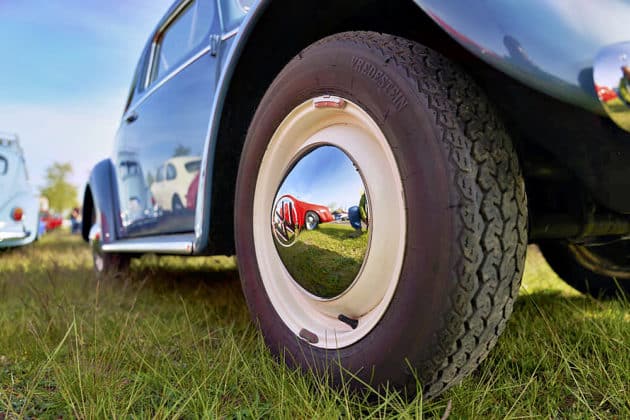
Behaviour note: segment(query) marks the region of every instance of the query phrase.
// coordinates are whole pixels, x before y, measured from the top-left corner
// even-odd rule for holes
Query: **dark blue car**
[[[575,288],[602,297],[630,292],[630,53],[630,3],[617,1],[377,0],[333,1],[259,0],[177,0],[150,35],[137,66],[116,140],[115,153],[94,168],[85,191],[82,234],[92,246],[97,273],[125,270],[131,258],[146,253],[189,255],[236,254],[246,299],[271,351],[304,368],[329,372],[332,383],[341,383],[344,371],[356,375],[351,387],[389,386],[415,393],[417,372],[427,398],[439,394],[476,368],[504,330],[519,289],[528,244],[537,243],[554,270]],[[320,224],[315,213],[308,215],[311,230],[301,226],[294,203],[287,196],[345,214],[352,208],[355,227],[346,218]],[[173,161],[197,162],[182,170]]]

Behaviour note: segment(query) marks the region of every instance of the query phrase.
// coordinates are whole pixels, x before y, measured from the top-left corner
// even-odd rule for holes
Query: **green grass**
[[[317,229],[309,231],[305,230],[300,233],[298,241],[290,247],[276,246],[289,272],[306,290],[320,297],[331,298],[339,295],[349,287],[359,272],[367,249],[368,235],[364,230],[361,235],[347,223],[329,223],[320,225]]]
[[[32,246],[0,253],[0,419],[27,416],[48,418],[57,417],[214,417],[248,418],[429,417],[476,418],[527,417],[630,418],[630,305],[626,302],[598,302],[575,292],[556,278],[535,248],[530,248],[523,288],[508,327],[490,356],[477,371],[436,401],[406,400],[393,391],[365,397],[331,389],[318,379],[286,368],[270,356],[249,317],[232,258],[187,259],[169,258],[146,258],[133,265],[130,277],[95,281],[88,249],[78,238],[55,232]]]

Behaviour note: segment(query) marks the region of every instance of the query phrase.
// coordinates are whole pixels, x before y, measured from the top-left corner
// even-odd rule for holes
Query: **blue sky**
[[[71,181],[81,189],[95,163],[111,154],[115,134],[135,65],[142,49],[152,30],[174,0],[0,0],[0,131],[16,132],[20,136],[33,186],[42,186],[45,168],[55,161],[72,163],[75,171]]]
[[[280,188],[276,198],[286,194],[290,194],[302,201],[325,206],[336,205],[331,210],[338,208],[345,210],[352,206],[358,205],[364,188],[361,178],[350,159],[338,147],[324,146],[314,150],[302,158],[294,167],[285,180]]]

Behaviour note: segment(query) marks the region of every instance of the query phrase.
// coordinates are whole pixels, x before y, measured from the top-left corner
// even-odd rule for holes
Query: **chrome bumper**
[[[26,230],[21,226],[15,226],[17,225],[9,226],[2,224],[0,224],[0,243],[7,240],[18,240],[27,238],[30,234],[30,232]]]

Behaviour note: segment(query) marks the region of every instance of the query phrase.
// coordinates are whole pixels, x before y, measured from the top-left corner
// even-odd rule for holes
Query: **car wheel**
[[[556,241],[550,241],[539,244],[540,249],[551,268],[568,284],[580,292],[599,298],[612,298],[624,296],[630,296],[630,243],[626,241],[617,242],[605,245],[591,246],[572,244]]]
[[[98,276],[109,275],[113,275],[124,272],[129,268],[131,257],[125,254],[113,253],[104,252],[102,248],[102,231],[96,214],[97,210],[93,208],[92,224],[88,237],[92,255],[94,270]]]
[[[174,194],[172,198],[172,207],[171,207],[173,212],[177,212],[183,210],[184,208],[183,204],[178,194]]]
[[[305,215],[305,226],[307,230],[312,230],[316,229],[319,223],[319,217],[316,213],[312,211],[308,211]]]
[[[336,385],[355,374],[354,389],[365,383],[416,392],[416,372],[426,396],[436,396],[474,369],[484,359],[505,327],[520,285],[527,242],[526,229],[527,211],[523,180],[512,143],[488,103],[471,79],[438,53],[407,39],[367,32],[349,32],[328,37],[306,48],[280,72],[262,99],[250,125],[240,163],[236,190],[235,239],[242,285],[250,309],[272,351],[292,365],[328,375]],[[291,206],[282,199],[284,193],[310,201],[343,203],[346,208],[360,203],[364,193],[371,224],[359,236],[349,224],[335,224],[322,231],[299,232]],[[340,178],[352,184],[335,185]]]

